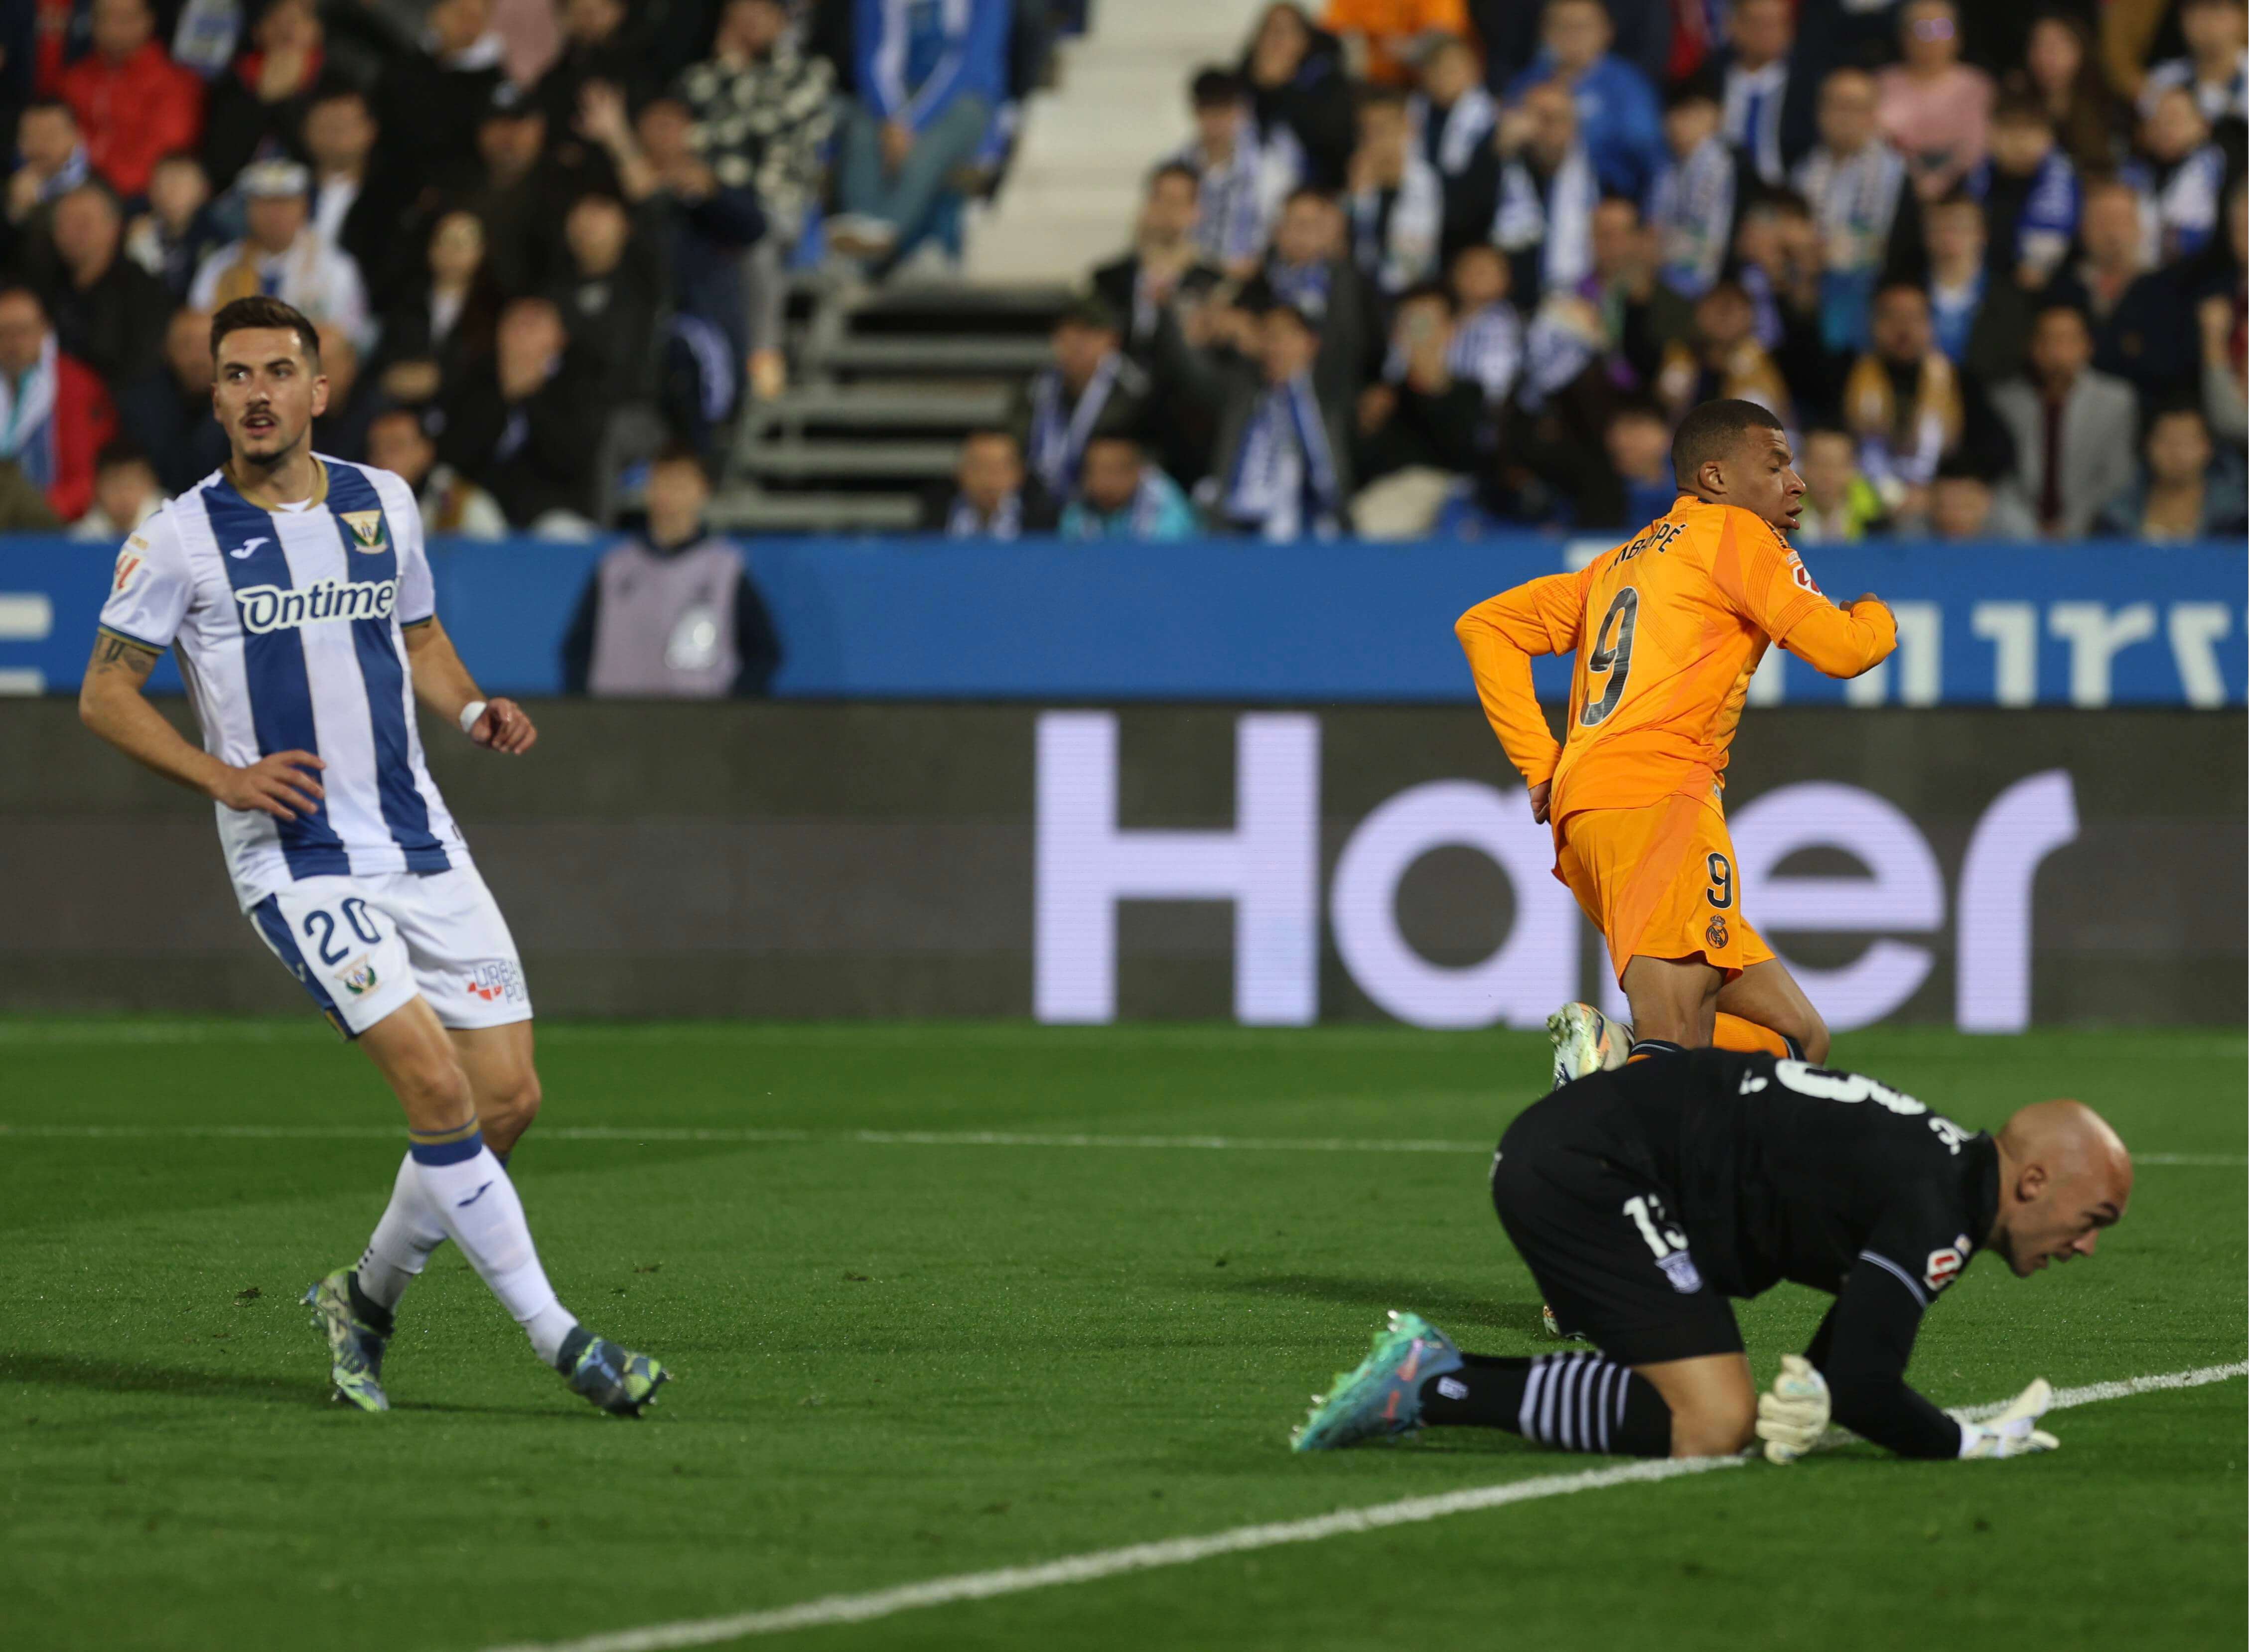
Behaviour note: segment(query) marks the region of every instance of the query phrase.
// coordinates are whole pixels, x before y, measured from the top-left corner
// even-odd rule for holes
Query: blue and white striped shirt
[[[100,620],[103,630],[156,650],[175,646],[209,753],[237,767],[292,748],[321,756],[324,796],[313,811],[292,820],[217,807],[218,828],[237,897],[244,910],[298,878],[441,871],[468,861],[465,844],[427,769],[416,722],[413,688],[402,629],[434,617],[434,593],[417,506],[408,484],[390,472],[323,457],[324,485],[309,504],[279,507],[252,501],[220,472],[171,501],[125,542]]]

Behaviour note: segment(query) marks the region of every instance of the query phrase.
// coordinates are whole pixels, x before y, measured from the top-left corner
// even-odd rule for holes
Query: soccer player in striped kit
[[[330,1273],[305,1297],[330,1346],[335,1395],[368,1412],[388,1409],[381,1368],[397,1302],[437,1246],[450,1237],[567,1384],[603,1410],[635,1416],[668,1376],[657,1361],[589,1333],[559,1301],[541,1267],[505,1159],[539,1109],[529,997],[509,930],[427,770],[415,715],[417,701],[492,751],[521,755],[537,739],[531,719],[510,699],[482,697],[435,614],[432,581],[412,490],[395,474],[313,454],[309,430],[328,401],[313,325],[279,299],[252,296],[226,305],[213,320],[214,410],[230,440],[228,463],[148,520],[122,547],[79,701],[86,726],[146,767],[211,798],[237,898],[261,938],[343,1035],[366,1050],[401,1101],[410,1139],[387,1207],[358,1266]],[[204,738],[198,750],[145,699],[148,674],[165,649],[175,648]]]

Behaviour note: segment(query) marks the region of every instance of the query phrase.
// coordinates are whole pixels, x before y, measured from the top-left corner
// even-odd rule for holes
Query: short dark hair
[[[1441,280],[1430,279],[1416,283],[1401,291],[1393,303],[1393,311],[1419,301],[1434,301],[1442,305],[1448,315],[1457,312],[1457,301],[1450,287]]]
[[[690,464],[695,466],[707,484],[710,478],[704,458],[691,443],[676,438],[665,441],[650,460],[650,468],[676,464]]]
[[[73,125],[77,124],[75,112],[66,101],[57,97],[41,96],[28,100],[19,113],[19,117],[36,113],[58,113],[70,119]]]
[[[971,428],[965,432],[961,439],[961,444],[964,449],[972,443],[985,440],[1001,440],[1020,450],[1019,438],[1012,430],[996,425],[982,425]]]
[[[260,294],[236,299],[223,306],[213,317],[210,330],[210,349],[216,361],[224,338],[233,331],[254,329],[288,329],[295,332],[307,361],[317,368],[321,355],[316,326],[297,308],[274,297]]]
[[[1404,112],[1408,106],[1407,93],[1401,88],[1374,84],[1365,86],[1358,92],[1356,101],[1357,108],[1361,112],[1376,107],[1390,107]]]
[[[1180,177],[1186,181],[1199,196],[1200,191],[1201,177],[1196,169],[1182,162],[1174,160],[1164,162],[1152,169],[1145,180],[1145,189],[1150,194],[1166,177]]]
[[[1785,429],[1782,419],[1761,404],[1741,399],[1722,399],[1703,403],[1688,411],[1674,433],[1672,453],[1675,480],[1685,488],[1706,462],[1729,457],[1743,437],[1751,430],[1779,430]]]
[[[135,465],[146,466],[154,472],[153,462],[144,450],[129,437],[119,437],[108,441],[98,451],[95,465],[97,472]]]
[[[1190,97],[1193,107],[1201,108],[1239,106],[1247,100],[1245,85],[1236,75],[1222,68],[1210,67],[1195,73],[1190,86]]]
[[[1995,125],[2003,122],[2022,125],[2035,124],[2052,129],[2054,123],[2052,114],[2040,99],[2025,91],[2012,90],[2003,93],[1996,100],[1991,118]]]
[[[1088,295],[1073,300],[1056,315],[1054,327],[1073,327],[1089,330],[1118,333],[1122,331],[1117,313],[1105,302],[1097,297]]]

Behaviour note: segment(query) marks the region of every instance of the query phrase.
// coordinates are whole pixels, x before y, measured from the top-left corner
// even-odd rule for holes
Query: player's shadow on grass
[[[249,1376],[129,1361],[105,1360],[69,1354],[0,1352],[0,1380],[127,1394],[140,1393],[265,1401],[318,1405],[326,1404],[326,1394],[318,1386],[283,1378]]]
[[[67,1354],[0,1352],[0,1380],[121,1394],[161,1394],[173,1396],[259,1401],[330,1408],[333,1403],[321,1383],[298,1377],[259,1377],[127,1361],[103,1360]],[[533,1405],[512,1406],[409,1401],[395,1408],[400,1410],[510,1417],[534,1417],[546,1415],[554,1408]]]
[[[1418,1311],[1451,1334],[1469,1328],[1513,1331],[1544,1339],[1539,1302],[1507,1302],[1403,1279],[1302,1274],[1242,1275],[1221,1279],[1220,1288],[1246,1294],[1333,1301],[1363,1308],[1378,1321],[1383,1312],[1393,1309]],[[1194,1281],[1207,1288],[1212,1280],[1209,1275],[1197,1275]]]

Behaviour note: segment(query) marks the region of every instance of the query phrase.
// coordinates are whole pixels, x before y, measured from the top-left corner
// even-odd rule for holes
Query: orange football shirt
[[[1586,809],[1640,808],[1676,794],[1706,795],[1722,778],[1750,679],[1771,643],[1778,643],[1831,677],[1859,676],[1895,649],[1895,623],[1884,605],[1865,600],[1842,610],[1824,596],[1794,551],[1753,512],[1681,495],[1669,513],[1578,573],[1545,576],[1503,593],[1469,610],[1455,625],[1489,722],[1527,784],[1552,780],[1551,818]],[[1565,741],[1556,741],[1533,692],[1530,657],[1576,650]]]

